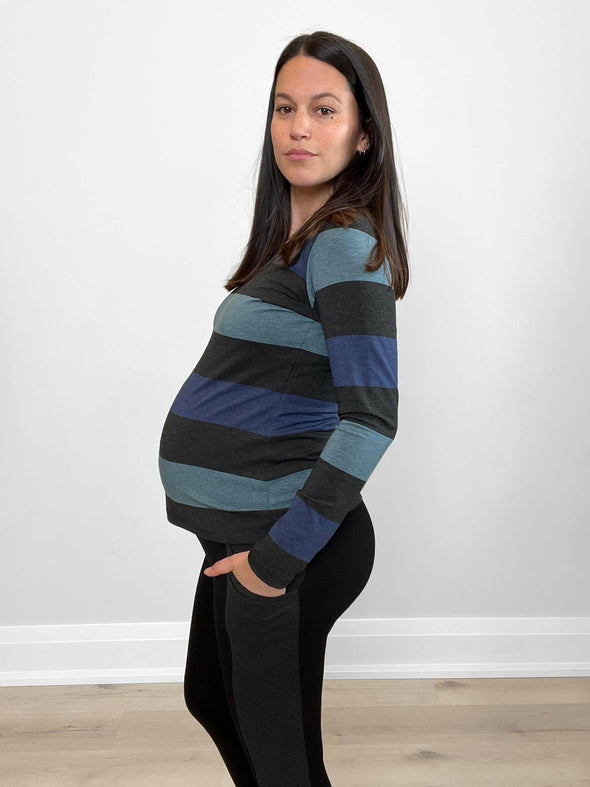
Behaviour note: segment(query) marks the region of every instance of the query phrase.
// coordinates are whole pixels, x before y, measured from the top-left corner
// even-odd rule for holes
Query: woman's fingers
[[[217,561],[209,567],[204,570],[204,573],[210,576],[216,576],[220,574],[228,573],[232,571],[233,565],[234,557],[235,556],[231,555],[218,561]]]
[[[226,557],[216,562],[203,571],[208,576],[216,576],[227,573],[233,572],[238,582],[252,592],[262,596],[272,597],[285,594],[286,588],[279,589],[271,586],[262,581],[252,570],[247,559],[250,550],[246,550]]]

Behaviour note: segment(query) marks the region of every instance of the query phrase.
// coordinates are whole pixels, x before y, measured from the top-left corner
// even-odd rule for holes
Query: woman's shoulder
[[[360,208],[348,211],[344,214],[335,214],[324,222],[319,229],[318,235],[325,231],[334,230],[355,230],[363,232],[375,239],[377,235],[371,215],[368,210]],[[351,234],[346,232],[338,233],[344,236]]]
[[[308,289],[312,294],[317,290],[334,283],[346,281],[364,281],[388,284],[387,266],[382,265],[376,270],[367,270],[366,266],[372,255],[377,239],[373,224],[369,215],[358,210],[352,220],[342,223],[337,217],[323,224],[321,230],[315,238],[308,255],[306,273]]]

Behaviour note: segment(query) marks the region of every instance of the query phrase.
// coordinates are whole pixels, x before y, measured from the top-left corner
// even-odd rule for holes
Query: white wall
[[[3,569],[0,580],[1,616],[7,653],[32,633],[85,624],[187,623],[203,554],[195,537],[167,523],[157,465],[159,435],[168,407],[208,342],[214,312],[247,240],[267,101],[275,61],[287,42],[300,33],[327,28],[364,46],[380,68],[387,92],[409,210],[412,284],[398,308],[400,410],[398,435],[363,492],[377,531],[377,557],[370,584],[344,617],[393,620],[422,619],[552,618],[558,632],[570,634],[569,618],[587,635],[590,612],[588,295],[589,275],[587,46],[590,7],[585,2],[363,2],[250,3],[245,14],[233,3],[95,2],[35,1],[0,5],[0,235],[3,383],[0,387]],[[563,661],[590,664],[588,647]]]

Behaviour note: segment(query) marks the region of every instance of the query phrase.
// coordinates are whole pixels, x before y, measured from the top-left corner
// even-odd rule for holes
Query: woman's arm
[[[370,475],[393,440],[397,430],[398,390],[397,375],[397,344],[395,294],[387,285],[391,275],[387,261],[375,272],[365,271],[365,264],[376,241],[370,234],[358,229],[337,227],[324,230],[317,235],[310,251],[307,267],[307,290],[311,305],[316,304],[326,342],[326,349],[336,393],[340,421],[330,436],[303,487],[297,491],[288,510],[274,523],[268,534],[253,545],[248,556],[249,565],[259,578],[273,587],[284,588],[329,540],[348,512],[361,502],[360,493]]]

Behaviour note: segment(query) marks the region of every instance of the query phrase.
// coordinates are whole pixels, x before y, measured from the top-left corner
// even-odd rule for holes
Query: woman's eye
[[[321,111],[321,115],[325,117],[329,116],[335,112],[331,109],[327,107],[321,107],[317,109],[321,110],[319,111],[325,110],[330,114],[325,114]],[[292,109],[288,106],[281,106],[277,108],[274,111],[280,114],[287,114],[285,113],[280,111],[286,109]]]

